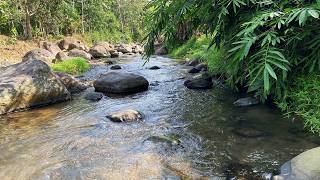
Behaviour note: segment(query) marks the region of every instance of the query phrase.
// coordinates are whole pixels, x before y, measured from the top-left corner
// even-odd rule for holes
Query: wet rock
[[[320,147],[319,147],[312,149],[301,154],[297,156],[288,162],[281,166],[281,172],[278,178],[286,179],[303,180],[314,180],[319,179],[320,175]]]
[[[233,128],[233,133],[241,137],[250,138],[255,138],[264,137],[268,135],[266,132],[258,130],[252,127],[239,127],[234,129]]]
[[[94,82],[94,86],[97,92],[109,93],[114,94],[128,94],[135,93],[147,90],[149,85],[149,82],[143,77],[142,76],[130,73],[120,72],[109,72],[109,73],[101,75],[99,79],[98,79]]]
[[[188,72],[192,74],[201,72],[202,71],[207,71],[207,65],[202,63],[197,65],[196,66],[188,71]]]
[[[240,107],[244,107],[253,106],[259,104],[259,100],[255,98],[251,97],[245,97],[247,98],[243,98],[239,99],[233,103],[235,106]]]
[[[120,65],[114,65],[113,67],[112,65],[110,69],[113,70],[117,70],[122,69]]]
[[[142,120],[143,117],[141,113],[135,110],[130,109],[126,110],[117,112],[110,113],[108,116],[107,114],[107,118],[114,122],[133,122]]]
[[[212,78],[209,75],[205,74],[201,74],[203,75],[196,76],[191,79],[186,80],[184,83],[185,86],[190,89],[211,89],[213,86]]]
[[[88,53],[82,50],[76,49],[71,49],[73,50],[69,51],[68,56],[73,57],[81,57],[85,59],[90,60],[92,58],[91,54]]]
[[[187,63],[187,66],[197,66],[200,62],[200,60],[199,59],[195,59],[190,61]]]
[[[92,56],[94,58],[100,58],[111,57],[111,55],[105,47],[105,46],[98,44],[94,45],[89,51],[89,52]]]
[[[87,100],[96,102],[101,100],[103,97],[103,93],[96,92],[92,92],[87,94],[83,97]]]
[[[41,60],[49,64],[51,64],[53,59],[55,59],[55,57],[50,51],[43,49],[38,48],[40,49],[35,49],[28,52],[23,56],[22,60],[23,62],[36,59],[39,60]]]
[[[122,55],[122,53],[121,52],[113,51],[115,52],[111,52],[111,58],[116,58]]]
[[[60,80],[52,73],[50,68],[45,62],[38,60],[31,60],[23,62],[8,67],[1,71],[0,78],[0,114],[3,114],[19,110],[36,107],[59,102],[65,101],[70,99],[70,93]]]
[[[72,76],[65,73],[59,72],[54,73],[56,74],[56,75],[66,87],[71,94],[72,92],[72,94],[81,92],[87,89],[87,86],[86,86],[79,81],[77,80],[73,77]]]
[[[181,143],[180,137],[181,139],[181,137],[175,134],[170,134],[172,135],[157,136],[153,136],[149,137],[146,141],[150,141],[156,143],[167,143],[173,145],[180,145]]]
[[[162,69],[158,66],[153,66],[148,69],[152,70],[155,70]]]
[[[117,62],[115,60],[111,60],[109,59],[104,62],[108,65],[116,64],[115,63]]]

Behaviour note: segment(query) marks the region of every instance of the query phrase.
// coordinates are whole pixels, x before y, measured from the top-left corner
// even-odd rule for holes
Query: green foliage
[[[270,99],[274,99],[279,102],[285,102],[288,97],[288,89],[291,86],[290,81],[295,78],[297,74],[308,73],[316,73],[320,71],[320,0],[295,0],[291,1],[285,0],[266,0],[262,1],[254,0],[221,0],[215,1],[155,0],[151,0],[149,4],[150,14],[147,18],[148,26],[148,33],[145,50],[148,55],[154,52],[154,43],[160,38],[164,38],[168,48],[171,47],[176,43],[184,43],[176,37],[181,31],[179,27],[183,24],[187,24],[186,32],[194,34],[206,34],[213,40],[209,44],[225,51],[222,61],[216,62],[223,62],[225,74],[228,79],[227,82],[236,89],[238,87],[246,87],[249,92],[254,92],[263,101]],[[186,49],[180,49],[183,55],[190,48],[186,46]],[[174,52],[178,54],[181,52]]]
[[[319,16],[320,12],[319,1],[310,1],[306,2],[301,0],[291,1],[281,1],[269,0],[265,1],[247,0],[222,0],[217,3],[213,3],[209,1],[187,1],[179,0],[175,1],[163,0],[152,0],[149,5],[152,7],[153,12],[148,18],[150,22],[146,48],[147,53],[151,54],[153,50],[152,45],[163,34],[170,48],[170,42],[177,42],[175,34],[179,33],[179,27],[181,23],[188,22],[190,27],[193,32],[210,34],[212,39],[211,45],[216,44],[217,47],[223,46],[227,51],[226,57],[227,62],[228,82],[233,86],[238,85],[247,86],[249,90],[255,92],[263,100],[272,97],[282,101],[286,96],[287,77],[299,71],[303,71],[307,70],[311,72],[320,70],[320,65],[319,61],[320,55],[320,34],[318,30],[320,26]]]
[[[315,133],[320,133],[320,93],[319,95],[320,89],[320,74],[311,74],[309,75],[301,75],[296,78],[292,83],[288,91],[288,95],[287,102],[281,102],[278,104],[281,109],[288,112],[290,114],[294,113],[302,117],[305,121],[305,126]]]
[[[15,27],[19,35],[26,38],[36,37],[45,37],[63,35],[81,34],[92,35],[94,40],[99,39],[104,39],[107,37],[111,37],[113,34],[117,37],[110,40],[127,41],[132,39],[136,41],[141,40],[143,35],[144,29],[142,19],[144,12],[143,8],[147,1],[148,0],[76,0],[48,0],[44,1],[40,0],[30,0],[26,1],[18,0],[0,0],[0,34],[10,35],[10,30]]]
[[[180,59],[184,58],[193,59],[198,59],[207,64],[210,72],[217,75],[221,75],[225,73],[226,72],[225,68],[225,64],[224,57],[225,53],[223,49],[221,48],[211,47],[209,48],[211,40],[206,36],[201,36],[199,37],[193,37],[182,45],[172,49],[170,52],[169,56],[173,58]]]
[[[62,72],[74,75],[80,75],[84,73],[90,69],[90,66],[85,59],[81,58],[72,58],[74,59],[69,59],[52,65],[52,69],[55,71],[60,72]]]

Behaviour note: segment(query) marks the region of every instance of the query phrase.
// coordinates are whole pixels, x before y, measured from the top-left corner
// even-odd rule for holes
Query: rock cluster
[[[114,45],[107,42],[100,42],[96,43],[89,49],[85,44],[80,41],[72,40],[68,39],[64,39],[56,43],[49,42],[43,41],[39,43],[39,48],[31,50],[32,51],[27,52],[23,58],[23,61],[31,60],[36,59],[41,60],[49,64],[55,63],[67,60],[74,57],[81,57],[88,60],[95,59],[107,58],[109,57],[113,58],[118,57],[122,55],[129,55],[142,54],[144,51],[143,47],[139,44],[132,43],[130,44],[118,44]]]

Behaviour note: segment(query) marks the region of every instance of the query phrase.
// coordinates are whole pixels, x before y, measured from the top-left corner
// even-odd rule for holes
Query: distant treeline
[[[82,34],[88,34],[95,39],[100,40],[109,38],[114,41],[121,40],[134,40],[136,41],[141,39],[143,32],[143,25],[144,7],[146,3],[146,0],[0,0],[0,34],[27,39],[31,39],[35,37],[43,37],[63,35]]]

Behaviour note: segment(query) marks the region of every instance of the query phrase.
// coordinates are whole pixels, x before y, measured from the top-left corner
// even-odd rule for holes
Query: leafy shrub
[[[52,69],[55,71],[62,72],[74,75],[79,75],[84,73],[90,69],[90,66],[85,59],[81,58],[74,58],[72,59],[66,60],[52,65]]]
[[[287,102],[281,102],[277,105],[283,110],[288,111],[289,115],[293,113],[298,115],[305,120],[305,126],[309,128],[313,132],[320,132],[320,74],[311,74],[309,75],[301,75],[296,78],[292,83],[288,91],[288,95]]]
[[[185,43],[171,50],[169,56],[173,58],[177,58],[179,59],[184,58],[195,59],[199,59],[207,64],[210,72],[213,74],[222,74],[226,73],[226,70],[224,69],[225,65],[224,56],[225,52],[222,48],[210,47],[209,49],[210,43],[210,39],[206,36],[201,36],[199,37],[193,37]]]

